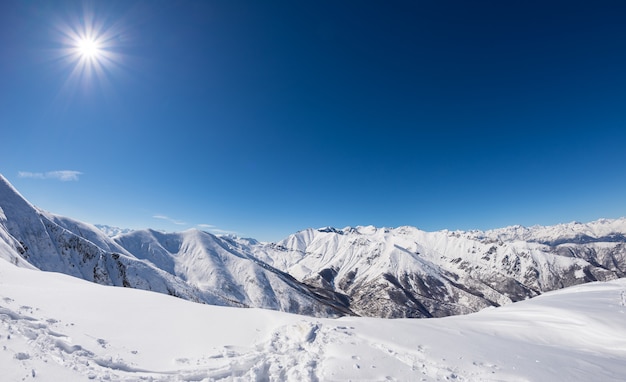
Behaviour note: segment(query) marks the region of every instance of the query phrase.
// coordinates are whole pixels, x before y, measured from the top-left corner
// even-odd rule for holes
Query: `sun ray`
[[[54,26],[56,33],[55,42],[57,46],[53,54],[54,58],[63,72],[65,79],[58,97],[64,98],[68,96],[72,98],[79,89],[91,92],[95,88],[112,90],[111,85],[112,77],[122,69],[128,69],[128,63],[124,63],[125,57],[122,45],[128,30],[122,26],[127,24],[119,21],[114,22],[106,16],[106,12],[97,12],[86,5],[82,10],[58,19]]]
[[[58,71],[60,83],[59,90],[48,109],[52,112],[62,112],[81,97],[101,97],[109,102],[117,102],[117,84],[130,79],[129,73],[134,71],[133,59],[128,53],[133,41],[131,37],[133,21],[126,14],[114,19],[106,7],[95,10],[93,4],[88,4],[79,9],[63,14],[57,14],[51,25],[51,42],[47,58],[52,62]]]

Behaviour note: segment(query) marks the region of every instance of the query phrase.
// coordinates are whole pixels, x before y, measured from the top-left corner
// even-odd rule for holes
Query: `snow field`
[[[530,300],[465,316],[415,320],[408,319],[392,320],[352,317],[321,319],[265,310],[221,307],[198,304],[160,294],[131,289],[101,286],[60,274],[19,268],[0,260],[0,368],[3,372],[2,380],[127,381],[334,381],[351,380],[368,381],[445,380],[468,381],[618,381],[626,379],[626,279],[582,285],[546,294]]]

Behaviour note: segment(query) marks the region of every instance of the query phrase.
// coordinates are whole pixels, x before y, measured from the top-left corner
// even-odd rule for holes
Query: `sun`
[[[122,82],[121,78],[128,78],[129,71],[135,69],[132,52],[136,40],[133,22],[121,8],[111,8],[108,1],[98,2],[85,1],[80,3],[79,7],[71,8],[66,12],[57,14],[52,17],[47,38],[46,55],[55,74],[59,74],[59,92],[57,98],[58,102],[74,102],[78,97],[89,96],[115,98],[118,87]]]
[[[98,12],[91,7],[92,3],[85,3],[83,10],[60,17],[54,25],[53,46],[54,56],[53,60],[63,68],[66,78],[64,88],[70,88],[76,85],[85,86],[84,89],[92,89],[106,87],[110,83],[111,77],[119,73],[121,69],[128,67],[127,56],[123,53],[126,46],[122,46],[128,39],[128,29],[122,21],[112,19],[105,10]]]
[[[102,48],[98,41],[92,38],[86,37],[81,37],[76,42],[76,50],[78,54],[81,58],[90,59],[97,59],[103,54]]]
[[[111,42],[106,35],[97,29],[86,27],[82,31],[78,30],[68,36],[68,56],[73,66],[72,75],[79,78],[88,79],[96,77],[102,80],[107,69],[111,69],[116,57],[111,50]]]

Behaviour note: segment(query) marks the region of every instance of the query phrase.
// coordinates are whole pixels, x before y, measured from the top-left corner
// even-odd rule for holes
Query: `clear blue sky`
[[[171,231],[198,228],[227,231],[270,241],[307,227],[360,225],[393,226],[412,225],[425,230],[452,229],[486,229],[515,224],[534,225],[626,216],[626,3],[597,1],[150,1],[53,2],[9,0],[0,2],[0,170],[31,202],[48,211],[90,222],[134,228],[149,227]],[[87,62],[78,54],[76,37],[88,29],[100,39],[95,56]]]

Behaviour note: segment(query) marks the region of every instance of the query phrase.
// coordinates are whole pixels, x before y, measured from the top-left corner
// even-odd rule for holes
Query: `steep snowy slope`
[[[39,210],[23,198],[4,178],[0,176],[0,246],[2,258],[25,267],[35,267],[41,270],[59,272],[101,284],[129,287],[165,293],[193,301],[218,305],[258,307],[311,315],[334,316],[352,313],[331,293],[325,296],[285,274],[255,259],[230,250],[227,243],[210,234],[195,230],[172,234],[163,234],[153,231],[136,231],[120,237],[115,241],[94,226]]]
[[[315,293],[314,289],[298,282],[290,276],[240,251],[228,242],[206,232],[194,229],[177,233],[164,233],[151,230],[142,230],[115,237],[115,241],[129,252],[182,279],[200,290],[218,294],[224,299],[241,306],[265,308],[316,316],[331,316],[352,313],[333,295],[329,298]]]
[[[0,367],[2,380],[85,381],[305,381],[414,381],[623,381],[626,377],[626,279],[582,285],[546,294],[530,300],[469,315],[425,320],[390,320],[354,317],[335,319],[318,319],[259,309],[242,309],[196,304],[164,295],[126,288],[115,288],[98,285],[60,274],[22,269],[0,259]]]
[[[0,175],[0,238],[6,251],[4,257],[20,265],[37,268],[41,270],[59,272],[101,284],[130,287],[165,293],[200,302],[197,290],[170,274],[137,259],[93,226],[66,218],[53,215],[38,209],[26,200]],[[210,302],[217,303],[221,301],[214,297]]]
[[[361,315],[384,317],[437,317],[472,312],[488,306],[497,306],[535,296],[543,292],[595,280],[609,280],[626,275],[626,247],[623,241],[604,242],[604,237],[619,238],[626,229],[626,225],[611,222],[596,242],[581,244],[567,242],[568,236],[552,236],[551,242],[561,241],[559,245],[553,246],[533,241],[503,241],[497,234],[454,232],[447,231],[425,232],[412,227],[389,229],[369,227],[350,227],[340,230],[332,228],[301,231],[276,244],[252,244],[247,248],[261,259],[307,283],[348,295],[351,309]],[[570,237],[581,237],[575,233]]]

